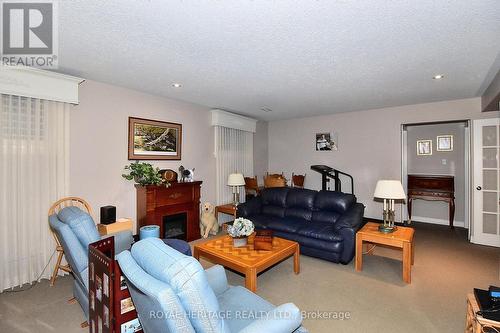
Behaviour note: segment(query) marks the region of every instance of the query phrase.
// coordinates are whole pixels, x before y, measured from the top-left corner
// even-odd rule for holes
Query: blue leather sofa
[[[145,333],[213,333],[226,333],[230,332],[253,333],[274,332],[272,333],[307,332],[301,325],[302,317],[298,308],[291,302],[276,307],[257,295],[242,287],[228,285],[224,269],[220,264],[204,270],[198,261],[192,257],[187,256],[164,244],[160,239],[148,238],[135,243],[130,251],[123,251],[116,258],[125,277],[141,324]]]
[[[338,263],[347,264],[351,261],[355,253],[355,236],[358,229],[362,226],[364,210],[364,205],[357,203],[354,195],[340,192],[328,191],[316,191],[307,189],[289,188],[265,188],[258,197],[238,206],[237,215],[251,220],[257,229],[273,230],[273,235],[299,242],[301,254],[320,258]]]
[[[74,279],[73,290],[73,294],[81,306],[87,320],[89,308],[88,303],[88,245],[101,239],[94,222],[91,216],[77,207],[64,207],[59,213],[49,216],[49,224],[56,234],[64,250],[65,257],[71,268]],[[125,249],[129,249],[133,241],[132,231],[125,231],[114,234],[105,236],[103,238],[115,236],[115,253],[119,253]]]

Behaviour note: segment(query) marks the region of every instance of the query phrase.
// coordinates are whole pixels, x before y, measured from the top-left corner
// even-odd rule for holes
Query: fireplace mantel
[[[160,228],[160,237],[164,239],[164,232],[163,217],[165,216],[183,213],[187,213],[187,235],[186,240],[189,241],[195,240],[200,238],[199,220],[200,204],[200,192],[202,181],[195,181],[193,182],[173,182],[170,187],[160,186],[144,186],[136,185],[137,195],[137,234],[139,231],[140,227],[147,225],[158,225]]]

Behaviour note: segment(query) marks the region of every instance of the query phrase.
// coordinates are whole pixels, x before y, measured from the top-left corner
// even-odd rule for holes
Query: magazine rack
[[[90,244],[88,257],[89,261],[89,333],[134,333],[143,331],[138,319],[137,314],[128,289],[118,263],[114,258],[114,237],[109,237]]]

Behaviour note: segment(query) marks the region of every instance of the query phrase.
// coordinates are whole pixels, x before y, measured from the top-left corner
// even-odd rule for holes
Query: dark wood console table
[[[189,242],[200,238],[199,218],[200,212],[200,197],[201,181],[195,181],[191,182],[172,182],[170,187],[149,185],[145,186],[136,185],[137,195],[137,234],[139,231],[140,227],[147,225],[158,225],[160,228],[160,238],[170,238],[166,233],[166,227],[170,224],[179,223],[179,215],[182,219],[180,228],[183,232],[179,238]]]
[[[451,228],[453,228],[454,214],[455,213],[454,176],[432,175],[408,175],[408,214],[409,221],[411,221],[412,211],[412,201],[415,199],[420,199],[434,201],[444,201],[449,203],[449,224]]]

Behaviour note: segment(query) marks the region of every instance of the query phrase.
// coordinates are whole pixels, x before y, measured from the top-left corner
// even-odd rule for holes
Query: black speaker
[[[113,223],[116,221],[116,207],[114,206],[105,206],[100,208],[100,223],[105,225]]]

